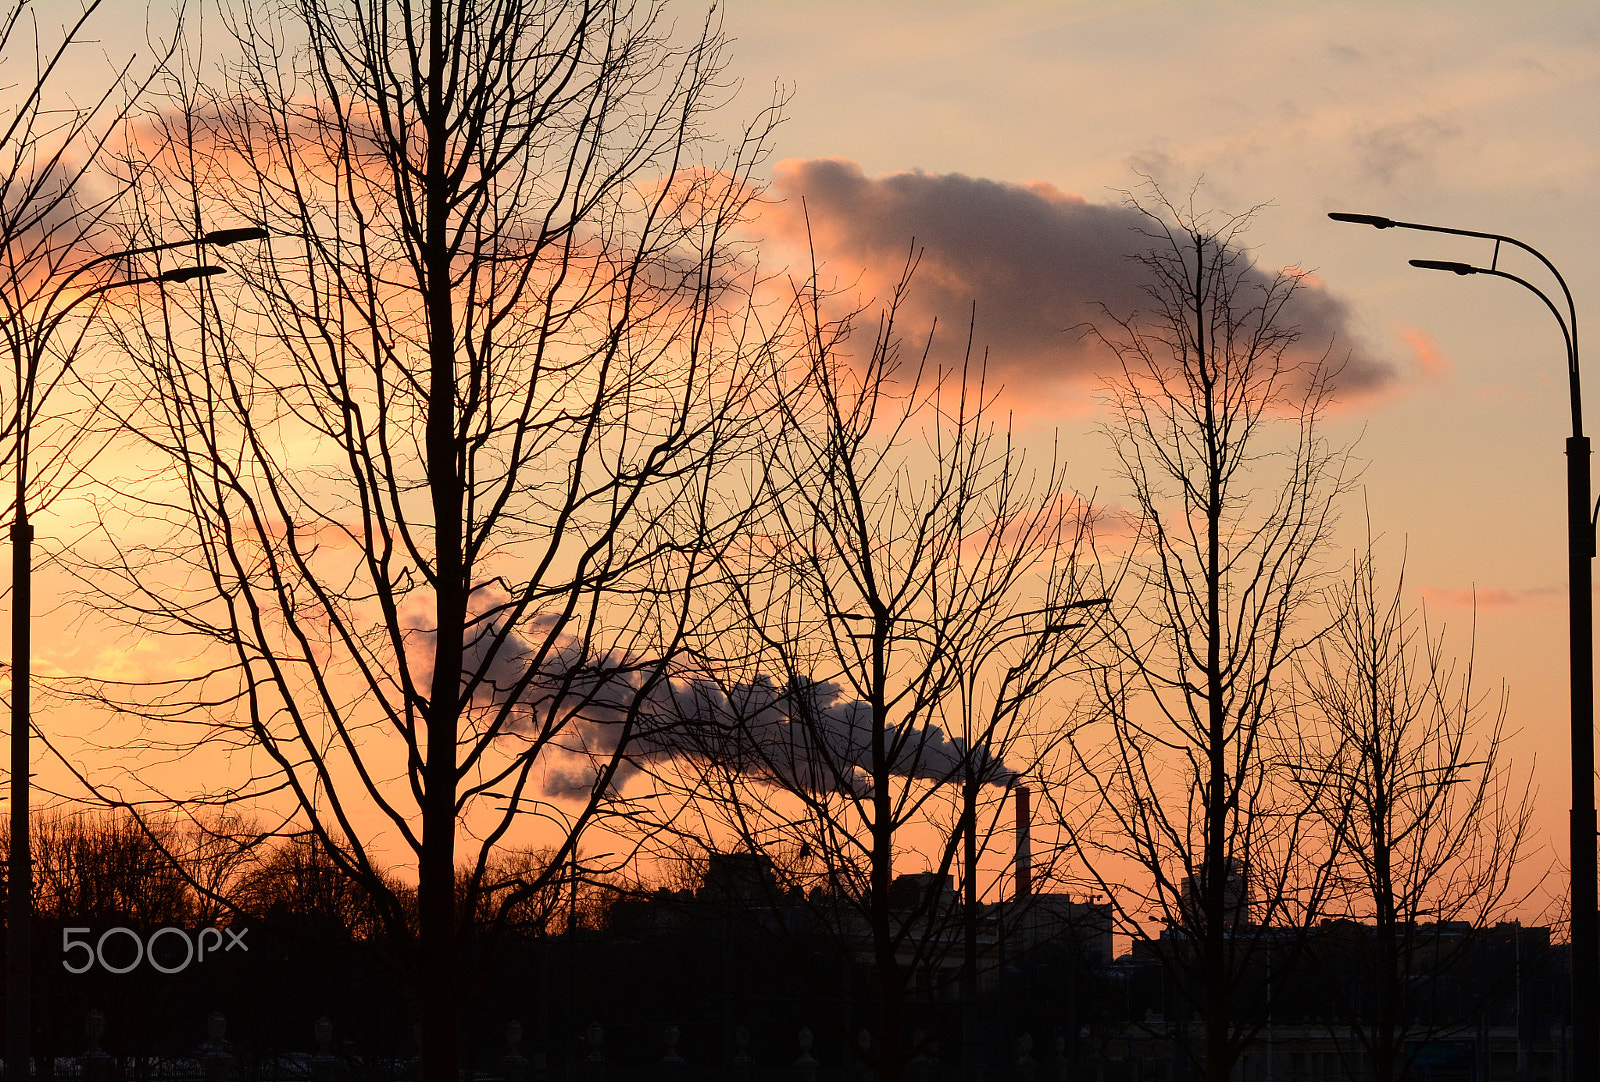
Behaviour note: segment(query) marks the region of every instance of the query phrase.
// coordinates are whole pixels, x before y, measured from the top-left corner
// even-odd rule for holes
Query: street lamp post
[[[1591,582],[1596,533],[1591,515],[1590,442],[1582,430],[1576,309],[1567,283],[1548,258],[1527,244],[1505,235],[1397,221],[1375,215],[1330,213],[1332,220],[1383,228],[1393,227],[1491,240],[1496,244],[1489,267],[1435,260],[1410,260],[1412,266],[1464,275],[1484,274],[1513,281],[1537,295],[1560,324],[1566,346],[1572,434],[1566,441],[1571,709],[1572,792],[1570,817],[1571,931],[1571,992],[1574,1082],[1600,1082],[1600,917],[1600,901],[1597,897],[1597,871],[1594,751],[1593,633]],[[1501,245],[1513,245],[1538,259],[1560,285],[1566,308],[1565,313],[1542,290],[1520,277],[1497,268]]]
[[[44,314],[24,356],[18,358],[15,432],[16,447],[14,520],[11,528],[13,589],[10,763],[10,830],[7,884],[7,942],[6,1077],[14,1082],[27,1082],[30,1072],[33,887],[30,829],[31,549],[34,533],[27,509],[28,456],[31,418],[42,402],[37,400],[38,373],[49,338],[74,308],[113,289],[151,283],[178,283],[225,273],[219,266],[188,266],[146,276],[114,280],[90,288],[54,308],[79,277],[111,261],[197,244],[224,245],[266,237],[266,231],[256,226],[211,231],[199,237],[124,250],[91,259],[63,278],[40,304]]]

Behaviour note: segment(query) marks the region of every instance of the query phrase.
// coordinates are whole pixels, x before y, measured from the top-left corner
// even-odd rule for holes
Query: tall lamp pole
[[[1571,703],[1571,758],[1572,790],[1570,818],[1571,928],[1571,1022],[1573,1037],[1573,1082],[1600,1082],[1600,917],[1600,901],[1597,897],[1597,867],[1594,751],[1593,633],[1591,580],[1596,534],[1591,513],[1590,443],[1582,428],[1576,308],[1566,282],[1548,258],[1527,244],[1500,234],[1397,221],[1375,215],[1330,213],[1332,220],[1383,228],[1393,227],[1491,240],[1496,243],[1489,267],[1435,260],[1410,260],[1412,266],[1464,275],[1483,274],[1511,280],[1537,295],[1560,324],[1566,346],[1572,433],[1566,441]],[[1501,245],[1511,245],[1537,258],[1560,285],[1566,312],[1528,280],[1497,268]]]
[[[40,305],[44,313],[37,330],[28,335],[26,351],[17,358],[17,391],[14,439],[16,443],[14,520],[11,529],[13,586],[10,763],[10,827],[6,914],[7,932],[6,1077],[13,1082],[27,1082],[30,1072],[33,887],[30,829],[31,549],[34,534],[27,507],[28,458],[31,421],[49,388],[40,393],[38,377],[45,349],[52,334],[75,308],[113,289],[149,283],[179,283],[226,272],[219,266],[188,266],[152,275],[113,280],[88,288],[56,308],[73,284],[92,270],[112,261],[196,244],[221,245],[266,238],[267,232],[257,226],[211,231],[198,237],[124,250],[90,259],[56,284]]]

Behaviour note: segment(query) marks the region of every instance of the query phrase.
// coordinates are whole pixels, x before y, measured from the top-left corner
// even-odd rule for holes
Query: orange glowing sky
[[[1045,444],[1058,424],[1078,488],[1113,504],[1120,492],[1096,428],[1093,361],[1065,329],[1086,319],[1057,277],[1074,256],[1039,246],[1050,233],[1006,217],[1033,208],[1113,208],[1144,172],[1178,196],[1203,176],[1198,205],[1236,211],[1267,203],[1251,235],[1263,266],[1308,268],[1328,304],[1313,316],[1372,377],[1365,393],[1343,401],[1329,427],[1335,439],[1356,444],[1368,508],[1391,561],[1405,548],[1414,598],[1464,646],[1476,591],[1479,680],[1508,682],[1517,762],[1537,766],[1540,826],[1547,844],[1564,849],[1568,791],[1563,440],[1567,409],[1559,336],[1546,311],[1510,283],[1413,271],[1408,257],[1487,261],[1488,249],[1474,242],[1332,224],[1325,212],[1342,209],[1506,233],[1538,246],[1566,273],[1583,319],[1599,301],[1600,13],[1591,2],[1422,4],[1336,0],[1315,4],[950,0],[732,0],[723,14],[743,92],[726,114],[730,134],[777,83],[793,91],[769,171],[777,195],[816,197],[828,176],[859,195],[813,211],[824,255],[846,280],[862,274],[861,259],[909,245],[913,229],[930,248],[925,280],[930,298],[980,290],[979,340],[991,340],[1027,436]],[[144,36],[145,0],[109,0],[104,47]],[[1114,262],[1073,267],[1080,289],[1117,288]],[[764,224],[773,237],[793,236],[792,205],[776,208]],[[1360,494],[1344,510],[1350,547],[1363,519]],[[60,643],[43,663],[67,666],[84,644]],[[699,16],[686,4],[679,19],[688,28]]]
[[[1569,798],[1565,610],[1564,447],[1568,416],[1559,331],[1537,300],[1508,282],[1412,270],[1407,258],[1488,261],[1483,243],[1330,223],[1326,211],[1345,210],[1509,234],[1540,248],[1567,276],[1583,323],[1600,297],[1600,267],[1593,255],[1600,222],[1600,13],[1589,3],[1368,3],[958,2],[735,2],[727,12],[736,68],[752,101],[777,79],[794,91],[776,146],[779,178],[818,158],[845,159],[870,179],[916,171],[1070,194],[1108,207],[1145,172],[1179,195],[1203,176],[1199,204],[1234,211],[1269,202],[1251,235],[1263,266],[1302,266],[1348,308],[1337,349],[1389,366],[1395,378],[1377,391],[1343,403],[1329,431],[1356,446],[1367,504],[1392,564],[1405,548],[1412,596],[1464,649],[1476,592],[1478,680],[1508,683],[1516,762],[1535,769],[1543,841],[1564,851]],[[1098,435],[1090,381],[1052,378],[1051,370],[1076,369],[1065,341],[1057,354],[1011,359],[1010,385],[1058,408],[1053,417],[1025,408],[1024,423],[1039,436],[1059,424],[1081,489],[1117,494]],[[1076,317],[1001,338],[1038,343]],[[1351,547],[1363,514],[1358,497],[1344,511]],[[1600,417],[1599,368],[1589,380],[1589,416]],[[1536,266],[1501,264],[1533,279]]]

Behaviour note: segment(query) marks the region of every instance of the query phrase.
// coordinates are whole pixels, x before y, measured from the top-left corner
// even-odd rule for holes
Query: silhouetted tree
[[[35,863],[35,909],[40,917],[66,924],[126,924],[141,930],[152,930],[165,924],[189,925],[196,917],[196,899],[184,870],[168,854],[179,847],[172,822],[162,820],[136,821],[131,817],[59,812],[34,818],[32,850]]]
[[[346,874],[316,838],[287,838],[270,845],[228,891],[228,897],[241,913],[253,920],[269,922],[277,933],[302,940],[305,946],[314,948],[332,943],[371,941],[380,937],[384,930],[377,906],[365,883]],[[402,884],[390,883],[390,890],[403,896],[407,893]]]
[[[1288,321],[1299,275],[1259,271],[1242,245],[1251,214],[1214,221],[1170,205],[1156,192],[1157,204],[1144,210],[1147,224],[1150,311],[1112,316],[1099,333],[1121,362],[1109,384],[1111,415],[1107,428],[1141,521],[1133,567],[1120,586],[1114,642],[1121,664],[1105,668],[1100,697],[1106,724],[1088,729],[1077,745],[1100,796],[1099,814],[1088,823],[1065,822],[1096,883],[1109,893],[1125,930],[1170,968],[1173,990],[1202,1020],[1203,1048],[1188,1048],[1208,1082],[1226,1082],[1245,1044],[1261,1023],[1246,978],[1276,924],[1303,925],[1314,913],[1326,849],[1307,836],[1319,821],[1285,769],[1274,739],[1285,713],[1292,658],[1317,625],[1318,561],[1333,525],[1335,499],[1345,487],[1343,460],[1318,431],[1335,372],[1323,357],[1296,351],[1297,331]],[[1129,867],[1147,878],[1128,883]]]
[[[1527,782],[1514,779],[1504,756],[1505,690],[1496,695],[1474,687],[1472,650],[1459,665],[1445,654],[1444,638],[1403,604],[1403,569],[1390,593],[1380,581],[1370,543],[1347,580],[1332,592],[1339,620],[1297,664],[1310,722],[1327,728],[1314,739],[1297,740],[1301,784],[1338,842],[1328,914],[1371,922],[1370,942],[1354,943],[1342,963],[1354,963],[1354,980],[1333,979],[1325,989],[1343,1005],[1339,1017],[1361,1041],[1375,1082],[1390,1082],[1410,1076],[1412,1059],[1435,1021],[1424,1008],[1439,982],[1462,962],[1480,928],[1507,913],[1527,895],[1513,892],[1512,875],[1530,840],[1532,797]]]
[[[766,498],[741,547],[724,554],[730,618],[696,649],[703,676],[677,689],[688,745],[664,769],[683,783],[690,802],[677,821],[710,823],[701,843],[733,850],[744,871],[705,888],[758,905],[802,905],[808,928],[828,941],[827,964],[870,971],[871,1039],[843,1034],[853,1053],[878,1079],[899,1080],[915,1053],[905,1010],[919,983],[936,982],[959,939],[960,896],[942,885],[954,877],[978,898],[976,859],[958,860],[966,837],[975,856],[989,852],[995,806],[1020,775],[1051,771],[1063,726],[1063,705],[1051,689],[1076,664],[1083,627],[1080,557],[1087,525],[1056,461],[1034,471],[999,420],[980,364],[936,372],[923,357],[904,358],[896,319],[915,261],[882,311],[871,344],[857,345],[853,315],[830,319],[813,274],[799,296],[808,346],[801,371],[787,375],[799,393],[780,399],[783,421],[762,486]],[[896,860],[914,845],[928,878],[896,883]]]
[[[738,464],[763,425],[753,374],[766,360],[748,315],[753,273],[729,239],[755,189],[749,180],[773,117],[765,112],[731,152],[711,149],[701,135],[705,114],[725,103],[724,43],[712,22],[681,41],[660,3],[285,0],[234,4],[219,17],[233,39],[221,82],[183,78],[144,139],[159,175],[139,193],[152,236],[174,223],[239,216],[264,224],[275,240],[206,292],[206,318],[150,307],[123,343],[134,365],[116,401],[126,448],[99,501],[103,534],[86,572],[97,605],[178,659],[164,682],[92,684],[103,702],[153,722],[129,754],[181,753],[188,774],[112,778],[126,796],[275,808],[369,898],[420,1008],[424,1078],[456,1080],[464,945],[492,892],[494,920],[562,875],[583,831],[620,799],[645,704],[672,672],[704,612],[693,598],[749,505]],[[495,854],[528,811],[555,851],[512,890],[491,876]]]

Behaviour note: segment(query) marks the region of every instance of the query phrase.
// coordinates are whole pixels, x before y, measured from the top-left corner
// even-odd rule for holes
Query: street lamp
[[[1410,260],[1412,266],[1464,275],[1482,274],[1511,280],[1537,295],[1560,324],[1566,349],[1573,435],[1566,440],[1569,585],[1569,634],[1571,691],[1572,799],[1570,815],[1571,923],[1571,986],[1574,1082],[1600,1082],[1600,934],[1597,892],[1596,818],[1594,780],[1594,718],[1591,562],[1595,554],[1595,532],[1591,511],[1590,442],[1582,430],[1576,309],[1567,283],[1548,258],[1524,242],[1499,234],[1403,222],[1375,215],[1330,213],[1332,220],[1384,229],[1393,227],[1491,240],[1496,243],[1489,267],[1437,260]],[[1541,262],[1560,286],[1565,303],[1565,313],[1544,292],[1520,276],[1498,269],[1498,257],[1503,243],[1521,249]]]
[[[204,265],[175,268],[157,274],[109,281],[88,289],[55,308],[75,281],[95,268],[112,261],[196,244],[223,245],[266,238],[267,231],[259,227],[242,227],[209,232],[195,238],[128,249],[95,257],[62,278],[38,306],[43,314],[17,367],[15,495],[14,521],[11,528],[13,588],[12,631],[10,831],[7,885],[7,1079],[26,1082],[30,1074],[31,960],[33,907],[31,845],[29,826],[30,778],[31,602],[31,546],[34,534],[27,510],[28,455],[31,420],[49,389],[39,394],[38,373],[49,338],[75,308],[113,289],[151,283],[180,283],[225,273],[225,267]]]

